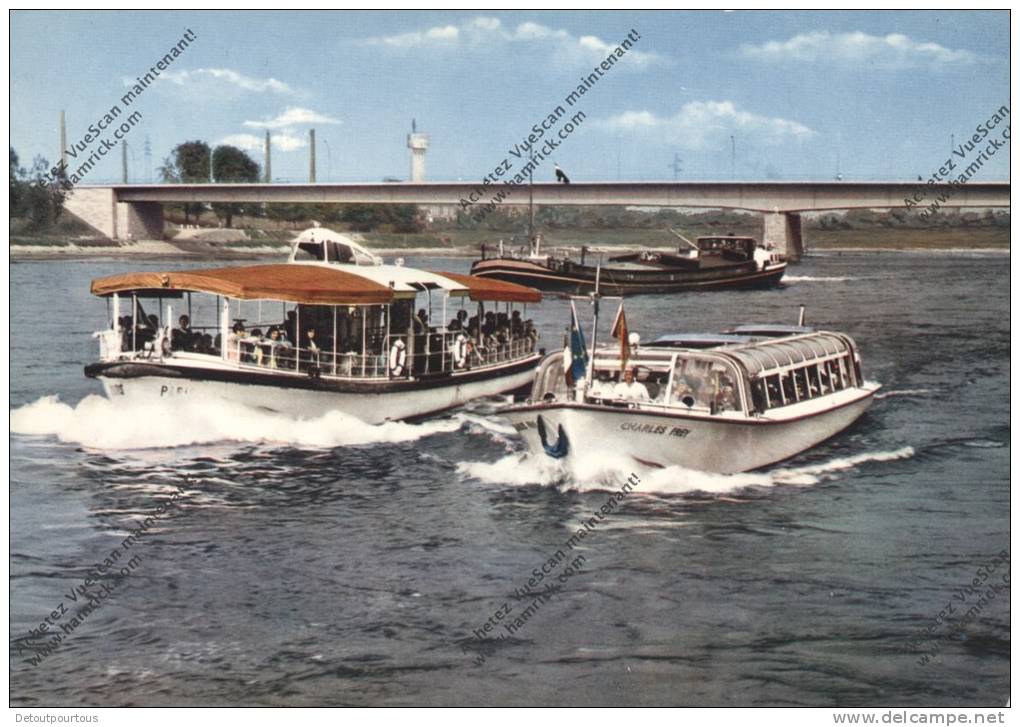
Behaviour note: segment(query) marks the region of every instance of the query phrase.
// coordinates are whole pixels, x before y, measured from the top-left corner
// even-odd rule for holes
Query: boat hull
[[[778,285],[786,269],[786,262],[772,264],[761,270],[755,261],[742,263],[708,266],[695,270],[615,270],[611,267],[603,267],[599,274],[599,291],[607,295],[627,295],[661,293],[674,293],[705,290],[759,288]],[[470,274],[530,286],[544,291],[570,295],[591,293],[595,290],[596,268],[571,264],[561,265],[554,268],[531,261],[506,258],[494,258],[475,262]]]
[[[498,368],[412,381],[404,380],[370,382],[255,373],[236,370],[167,365],[160,363],[116,363],[94,364],[86,368],[86,375],[99,380],[111,401],[128,400],[133,402],[173,404],[182,400],[202,402],[228,401],[301,419],[316,418],[335,411],[351,415],[369,424],[421,417],[460,406],[474,399],[526,390],[530,385],[539,359],[538,355]]]
[[[611,452],[629,455],[639,464],[649,467],[681,466],[685,468],[725,474],[752,470],[785,460],[822,442],[846,428],[859,418],[870,405],[878,386],[855,391],[839,404],[808,416],[779,419],[727,416],[703,417],[574,403],[555,403],[515,406],[500,412],[512,422],[532,453],[539,457],[561,458],[568,464]]]

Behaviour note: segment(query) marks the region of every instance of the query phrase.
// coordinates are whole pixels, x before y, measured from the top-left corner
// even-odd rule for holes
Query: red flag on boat
[[[626,368],[629,356],[629,335],[623,302],[621,301],[612,329],[612,337],[620,340],[621,372],[623,372]]]

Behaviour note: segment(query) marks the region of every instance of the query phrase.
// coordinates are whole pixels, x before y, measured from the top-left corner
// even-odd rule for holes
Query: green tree
[[[23,185],[20,178],[24,175],[24,170],[20,168],[18,155],[12,147],[10,149],[10,216],[15,217],[20,216],[23,196]]]
[[[236,147],[228,145],[221,145],[214,150],[212,156],[212,164],[213,176],[217,183],[253,183],[258,181],[260,176],[260,166],[242,150]],[[243,214],[246,210],[242,205],[231,203],[215,203],[213,209],[217,216],[225,222],[226,227],[231,227],[234,215]]]
[[[348,224],[351,230],[361,232],[372,231],[388,225],[397,233],[413,233],[420,232],[424,227],[416,205],[357,204],[346,206],[343,210],[339,219]]]
[[[38,156],[33,160],[32,168],[27,171],[19,166],[19,160],[15,151],[10,148],[10,161],[11,217],[24,218],[28,223],[29,229],[38,229],[46,225],[57,221],[61,213],[66,191],[60,183],[61,177],[51,183],[47,176],[50,166],[47,160]]]
[[[211,153],[209,145],[203,141],[196,140],[182,143],[176,146],[171,153],[171,157],[166,158],[158,171],[161,179],[164,183],[209,183],[211,176]],[[189,219],[189,215],[193,214],[197,217],[202,211],[203,205],[199,203],[189,203],[182,206],[186,223]]]

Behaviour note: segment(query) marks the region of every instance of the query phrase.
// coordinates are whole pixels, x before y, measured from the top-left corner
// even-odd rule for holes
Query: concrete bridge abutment
[[[764,224],[763,243],[768,244],[773,244],[777,250],[783,253],[788,261],[796,263],[800,261],[804,251],[803,239],[801,229],[801,215],[793,212],[774,212],[763,214]]]
[[[64,211],[73,215],[105,237],[120,240],[140,239],[159,240],[163,238],[163,204],[159,202],[119,202],[113,188],[74,188],[64,200]]]

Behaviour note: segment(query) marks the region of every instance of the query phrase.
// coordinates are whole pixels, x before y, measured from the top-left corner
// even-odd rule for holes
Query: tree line
[[[344,223],[350,230],[365,232],[388,227],[398,233],[418,233],[425,227],[415,205],[365,205],[262,203],[213,203],[210,207],[227,228],[232,226],[234,216],[263,217],[269,219],[294,223],[312,219],[325,223]],[[261,166],[242,150],[231,145],[221,145],[212,150],[205,141],[189,141],[176,146],[158,170],[162,183],[255,183],[261,180]],[[188,203],[178,207],[182,212],[186,223],[201,215],[206,206],[200,203]]]
[[[10,218],[24,220],[28,229],[35,230],[56,222],[61,213],[65,194],[64,188],[58,182],[51,184],[46,182],[46,173],[50,168],[49,161],[37,155],[29,169],[22,167],[16,151],[10,147],[9,152]]]

